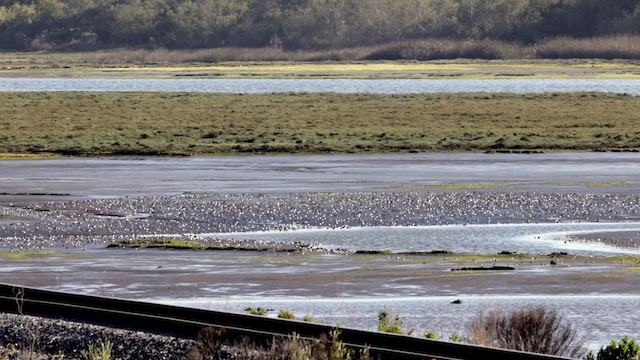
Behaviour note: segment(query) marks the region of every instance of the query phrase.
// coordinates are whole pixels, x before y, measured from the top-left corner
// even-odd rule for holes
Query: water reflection
[[[623,93],[640,96],[640,79],[425,79],[149,79],[77,78],[3,78],[0,82],[0,91],[86,91],[109,92],[209,92],[232,93],[275,93],[298,92],[372,93],[385,94],[418,93],[450,93],[473,92],[523,93],[566,92],[594,92]]]
[[[3,162],[0,185],[4,191],[14,193],[30,193],[34,191],[45,193],[66,193],[91,197],[140,195],[174,194],[184,192],[222,192],[245,193],[268,192],[347,192],[398,189],[410,189],[417,186],[457,183],[484,184],[502,183],[529,191],[590,192],[635,191],[640,174],[640,153],[594,153],[511,154],[483,154],[479,153],[447,154],[436,153],[355,155],[351,154],[306,156],[244,156],[240,162],[237,157],[143,158],[132,157],[59,159],[38,161],[22,160]],[[584,187],[582,183],[620,184],[625,189]]]
[[[631,295],[541,295],[495,296],[473,295],[462,297],[463,302],[459,306],[450,303],[459,297],[409,297],[343,298],[264,298],[257,299],[237,298],[218,299],[214,298],[197,298],[180,300],[172,299],[149,299],[157,302],[216,310],[243,312],[246,307],[259,307],[276,310],[270,315],[274,317],[278,310],[290,310],[300,317],[310,315],[331,324],[372,330],[376,329],[378,312],[384,309],[400,317],[406,329],[415,329],[414,334],[418,336],[430,330],[434,330],[446,339],[454,333],[464,333],[466,324],[479,312],[494,309],[512,311],[534,306],[544,306],[557,310],[579,333],[587,338],[587,347],[595,351],[612,340],[627,336],[633,337],[640,332],[640,325],[633,316],[620,316],[620,314],[634,314],[640,302],[640,297]]]

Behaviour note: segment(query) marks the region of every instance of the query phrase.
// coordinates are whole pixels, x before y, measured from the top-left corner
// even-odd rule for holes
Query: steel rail
[[[196,339],[198,332],[205,327],[222,328],[231,337],[250,336],[255,342],[267,342],[275,336],[288,336],[294,332],[302,338],[316,339],[323,334],[327,334],[334,328],[327,325],[250,315],[198,309],[98,296],[67,293],[0,283],[0,312],[56,318],[119,328],[123,328],[188,339]],[[346,346],[356,349],[368,348],[371,354],[381,359],[407,360],[412,359],[444,359],[547,360],[568,358],[440,341],[409,336],[344,328],[340,328],[340,339]]]

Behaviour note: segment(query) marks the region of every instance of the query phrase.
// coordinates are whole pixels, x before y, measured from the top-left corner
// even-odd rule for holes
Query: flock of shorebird
[[[80,248],[93,244],[103,244],[144,235],[191,234],[289,230],[311,227],[334,228],[361,226],[398,226],[581,221],[617,221],[640,220],[640,194],[581,194],[505,192],[399,192],[343,193],[221,194],[193,194],[129,197],[108,199],[0,204],[0,247],[19,250],[58,247]]]

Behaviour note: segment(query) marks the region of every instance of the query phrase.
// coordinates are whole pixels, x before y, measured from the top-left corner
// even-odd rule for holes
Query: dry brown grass
[[[557,59],[590,58],[609,59],[640,59],[640,36],[621,35],[615,36],[581,39],[562,37],[548,39],[540,44],[528,45],[497,40],[469,40],[429,39],[407,40],[369,46],[311,51],[307,50],[289,51],[274,47],[258,48],[215,48],[190,50],[144,49],[120,49],[103,52],[88,52],[83,56],[86,63],[99,64],[124,63],[128,64],[207,63],[265,61],[340,61],[379,60],[407,60],[470,59]]]
[[[265,47],[267,48],[215,48],[190,50],[144,49],[121,49],[102,52],[84,53],[83,62],[93,64],[148,64],[203,63],[245,62],[283,61],[287,62],[306,61],[338,61],[360,59],[364,58],[371,52],[371,48],[365,47],[316,51],[288,51],[277,48]]]
[[[614,59],[640,59],[640,36],[621,35],[621,36],[600,37],[584,39],[580,39],[565,37],[554,38],[547,40],[536,46],[534,54],[536,58],[566,59],[581,58]]]
[[[497,40],[470,40],[426,39],[400,41],[383,44],[350,48],[312,51],[288,51],[278,48],[222,48],[187,50],[175,50],[157,49],[153,50],[131,49],[120,49],[103,52],[85,53],[84,62],[92,64],[112,64],[116,63],[135,64],[208,63],[266,61],[349,61],[372,60],[417,60],[421,61],[447,59],[485,59],[489,60],[506,59],[640,59],[640,36],[620,35],[582,39],[562,37],[548,39],[538,44],[528,45]]]
[[[525,47],[515,43],[493,40],[457,40],[459,41],[444,39],[426,39],[424,40],[418,40],[398,42],[372,47],[370,54],[366,55],[365,59],[372,60],[391,60],[410,59],[424,61],[442,59],[457,59],[461,58],[494,60],[499,59],[525,58],[529,56],[530,51]]]
[[[47,68],[58,69],[66,67],[143,66],[157,65],[200,64],[268,62],[359,62],[369,60],[419,60],[484,59],[488,60],[505,59],[618,59],[635,60],[640,59],[640,36],[621,35],[583,39],[561,37],[548,39],[540,43],[531,45],[495,40],[454,40],[433,38],[398,41],[368,46],[321,50],[300,50],[290,51],[275,47],[249,48],[224,47],[218,48],[169,50],[164,48],[150,49],[129,49],[125,48],[78,52],[46,52],[0,53],[0,67],[8,70]]]
[[[99,64],[130,63],[140,64],[197,63],[243,62],[262,61],[335,61],[384,60],[401,60],[405,59],[418,60],[451,59],[463,58],[482,59],[508,59],[529,57],[530,50],[518,44],[494,40],[465,40],[459,41],[443,39],[427,39],[395,42],[378,45],[339,49],[333,49],[314,51],[288,51],[278,48],[219,48],[188,50],[177,50],[157,49],[153,50],[137,49],[122,49],[105,52],[86,53],[84,62]]]

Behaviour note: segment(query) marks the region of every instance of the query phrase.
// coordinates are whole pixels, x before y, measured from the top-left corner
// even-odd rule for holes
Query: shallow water
[[[586,187],[580,183],[637,183],[640,178],[640,153],[561,153],[539,154],[434,154],[415,154],[293,156],[196,157],[180,158],[139,158],[135,157],[58,159],[52,160],[0,161],[0,192],[17,193],[52,193],[99,197],[174,194],[190,191],[247,193],[264,192],[303,192],[401,190],[441,184],[508,184],[513,190],[524,189],[528,191],[549,190],[556,192],[584,192],[603,191],[593,187]],[[620,186],[607,186],[604,191],[637,191]]]
[[[573,234],[601,232],[620,230],[640,230],[640,222],[604,223],[573,222],[568,223],[464,225],[397,227],[357,227],[341,229],[320,229],[285,231],[207,234],[206,236],[269,241],[301,242],[320,245],[329,249],[376,250],[390,250],[396,252],[451,250],[458,253],[480,253],[489,254],[504,251],[535,254],[549,254],[553,252],[566,252],[577,255],[600,255],[631,254],[640,255],[640,248],[622,248],[591,242],[571,241],[568,236]]]
[[[150,92],[206,92],[239,93],[327,92],[346,93],[379,93],[390,94],[413,93],[450,93],[473,92],[524,93],[564,92],[594,92],[623,93],[640,96],[640,79],[473,79],[146,79],[76,78],[3,78],[0,82],[0,91],[84,91],[117,92],[135,91]]]
[[[555,309],[581,334],[588,338],[587,346],[593,350],[597,350],[614,339],[618,340],[625,336],[640,338],[640,324],[635,316],[625,316],[621,314],[635,314],[640,304],[640,297],[623,295],[586,295],[542,296],[538,295],[494,296],[473,295],[461,297],[399,297],[343,298],[231,298],[155,299],[148,300],[164,303],[208,309],[241,312],[248,307],[260,307],[274,310],[269,316],[275,316],[279,310],[293,311],[299,318],[309,315],[331,324],[374,330],[376,329],[378,312],[384,309],[401,318],[404,329],[415,329],[414,335],[419,336],[430,330],[434,330],[446,339],[454,333],[463,334],[467,323],[479,312],[490,310],[512,311],[534,306],[544,306]],[[459,298],[463,300],[463,304],[455,305],[450,302]]]
[[[423,264],[385,257],[357,257],[346,255],[295,255],[234,252],[170,252],[155,250],[90,250],[70,251],[68,255],[53,255],[49,258],[0,263],[4,281],[55,290],[129,298],[184,306],[242,313],[246,307],[260,307],[272,309],[271,317],[281,310],[291,310],[299,317],[310,315],[329,324],[355,328],[376,329],[376,314],[383,309],[401,317],[405,328],[416,330],[416,336],[432,329],[446,337],[465,331],[465,325],[480,311],[491,309],[518,310],[525,306],[542,305],[556,309],[583,335],[588,337],[590,347],[594,349],[622,336],[640,337],[640,324],[634,316],[640,304],[637,287],[628,282],[597,286],[579,283],[582,275],[590,273],[609,275],[616,268],[609,265],[576,264],[559,267],[538,263],[519,267],[518,271],[483,275],[475,279],[472,273],[461,285],[459,275],[451,276],[449,269],[453,264]],[[456,299],[463,299],[462,305],[449,304]],[[327,283],[318,282],[318,275],[326,279]],[[369,274],[365,278],[357,274]]]

